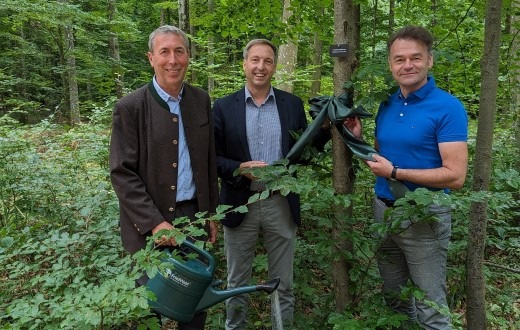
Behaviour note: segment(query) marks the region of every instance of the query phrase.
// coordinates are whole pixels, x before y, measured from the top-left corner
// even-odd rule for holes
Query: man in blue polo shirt
[[[380,105],[376,118],[375,145],[378,155],[374,155],[375,161],[365,162],[376,176],[374,210],[375,221],[383,223],[386,209],[393,206],[398,196],[394,196],[389,185],[389,180],[399,180],[411,190],[422,187],[432,190],[444,190],[447,194],[450,189],[462,188],[466,177],[468,157],[467,144],[467,115],[463,106],[458,99],[436,86],[433,77],[427,75],[433,64],[432,46],[434,37],[425,29],[417,26],[407,26],[396,32],[387,43],[389,53],[388,62],[394,79],[399,85],[398,91]],[[403,231],[396,235],[389,234],[384,238],[378,252],[378,262],[380,273],[384,281],[383,289],[387,302],[394,310],[407,315],[412,323],[417,322],[425,329],[451,329],[450,317],[443,314],[426,302],[412,299],[406,300],[399,299],[399,291],[410,281],[425,292],[425,301],[431,301],[442,307],[446,307],[446,263],[449,240],[451,235],[451,208],[431,204],[430,209],[438,221],[413,223],[409,220],[401,224]],[[357,137],[361,137],[361,123],[357,117],[345,121],[345,125]]]

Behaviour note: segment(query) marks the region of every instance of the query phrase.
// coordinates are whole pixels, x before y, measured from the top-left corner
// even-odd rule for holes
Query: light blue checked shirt
[[[246,115],[246,129],[249,148],[252,160],[258,160],[270,164],[281,159],[283,156],[281,147],[282,143],[281,125],[274,93],[271,86],[268,96],[261,105],[257,106],[254,101],[249,91],[246,86],[245,91]],[[255,181],[251,183],[251,190],[264,190],[265,186],[261,182]]]
[[[196,191],[190,157],[183,125],[180,104],[182,96],[183,86],[181,89],[179,94],[175,97],[170,95],[159,86],[154,75],[153,82],[154,86],[160,97],[167,103],[172,114],[178,115],[179,123],[179,142],[178,146],[179,150],[178,163],[177,192],[176,197],[177,202],[188,200],[195,198]]]

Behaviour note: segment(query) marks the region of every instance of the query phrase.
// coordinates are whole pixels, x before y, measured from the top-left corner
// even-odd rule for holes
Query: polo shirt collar
[[[427,97],[429,93],[430,93],[435,89],[436,85],[433,76],[428,76],[427,79],[427,83],[417,90],[409,94],[407,98],[414,97],[414,98],[423,99]],[[400,98],[404,98],[401,92],[401,89],[399,88],[398,94]]]

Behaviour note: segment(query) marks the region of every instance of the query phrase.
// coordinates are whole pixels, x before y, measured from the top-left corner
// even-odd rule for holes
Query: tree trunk
[[[474,167],[473,191],[488,191],[491,171],[493,132],[495,120],[498,83],[499,56],[501,33],[501,14],[502,0],[487,0],[486,5],[484,48],[481,63],[481,84],[478,126]],[[483,272],[483,264],[486,236],[487,214],[487,202],[479,202],[470,204],[470,224],[468,240],[466,269],[467,275],[467,310],[466,314],[467,328],[474,330],[486,329],[485,288],[485,280]]]
[[[72,24],[71,22],[66,22],[64,26],[64,43],[66,47],[64,52],[66,69],[66,77],[68,88],[67,90],[69,98],[70,114],[69,122],[72,127],[80,123],[79,98],[76,70],[75,54],[74,35]],[[67,4],[68,0],[60,0],[61,3]]]
[[[197,54],[197,52],[196,43],[192,42],[190,44],[190,50],[191,60],[195,61]],[[191,78],[190,82],[194,84],[197,80],[197,70],[194,69],[194,67],[191,67]],[[196,34],[196,29],[194,25],[193,24],[189,24],[189,33],[193,36],[197,35]]]
[[[115,92],[117,99],[123,97],[123,91],[124,87],[123,82],[123,72],[120,59],[119,45],[117,35],[113,30],[114,30],[110,25],[109,48],[110,56],[112,59],[112,73],[114,80]],[[115,18],[116,6],[116,0],[108,0],[108,6],[109,24],[113,22]]]
[[[291,93],[294,91],[294,79],[297,56],[298,50],[298,46],[290,40],[285,44],[280,45],[278,55],[278,67],[276,75],[276,80],[279,82],[277,87]],[[284,0],[284,6],[282,18],[282,23],[287,24],[288,19],[292,16],[292,12],[290,9],[291,0]]]
[[[358,62],[356,57],[359,49],[360,35],[359,25],[360,19],[360,6],[353,0],[334,0],[334,44],[349,44],[348,57],[335,57],[333,72],[334,94],[338,96],[344,93],[343,85],[351,76]],[[343,238],[343,233],[349,230],[345,223],[345,219],[352,217],[352,207],[348,209],[335,209],[335,216],[338,221],[332,232],[332,241],[337,242],[333,249],[333,254],[339,257],[334,260],[332,265],[336,307],[336,311],[343,311],[348,303],[352,302],[352,297],[348,290],[350,283],[349,271],[350,267],[343,255],[345,251],[352,251],[352,243]],[[345,145],[336,129],[332,129],[333,167],[333,184],[336,193],[345,195],[353,192],[353,185],[354,175],[352,163],[352,152]]]
[[[18,70],[15,71],[16,75],[20,80],[20,84],[17,85],[17,91],[20,96],[23,100],[28,100],[27,93],[27,81],[29,80],[27,77],[27,68],[26,57],[24,53],[21,53],[18,59]],[[29,118],[28,114],[24,112],[20,112],[17,118],[22,124],[29,124]],[[20,40],[26,40],[25,32],[25,28],[23,24],[21,24],[19,29],[20,33]]]
[[[212,33],[208,34],[208,55],[207,53],[208,59],[208,89],[207,91],[211,96],[213,92],[215,87],[214,72],[213,68],[214,64],[214,37]],[[208,0],[208,11],[210,15],[213,15],[215,7],[214,0]]]
[[[190,9],[189,0],[179,0],[179,5],[178,9],[179,17],[179,28],[186,33],[194,35],[194,27],[190,23]],[[196,51],[194,43],[190,41],[190,54],[191,60],[194,60],[196,55]],[[190,73],[187,77],[190,83],[196,81],[196,76],[195,71],[191,67]]]
[[[67,44],[66,58],[67,72],[68,88],[70,99],[70,125],[74,126],[80,123],[79,96],[77,81],[76,68],[75,56],[74,51],[75,51],[73,30],[71,25],[65,25],[65,40]]]
[[[312,77],[310,96],[311,98],[317,96],[320,92],[321,89],[322,63],[323,43],[318,32],[315,32],[314,35],[314,48],[313,46],[314,51],[312,59],[312,63],[314,67]],[[320,17],[323,17],[324,12],[324,8],[320,7],[318,11]]]
[[[390,0],[389,3],[389,21],[388,28],[389,34],[390,36],[393,32],[395,24],[395,0]]]
[[[510,33],[513,37],[510,54],[513,56],[511,65],[512,71],[512,85],[513,87],[511,92],[513,99],[511,111],[515,111],[513,129],[515,136],[516,146],[520,146],[520,114],[518,110],[520,106],[520,39],[519,41],[520,32],[518,28],[520,21],[520,16],[515,13],[520,13],[520,1],[512,1],[510,11],[511,15],[509,15],[511,23],[508,25],[512,28]],[[520,171],[520,157],[516,157],[516,162],[515,167],[517,171]]]
[[[178,27],[186,33],[190,32],[189,31],[189,0],[179,0],[178,4],[179,4],[178,10],[179,20],[179,25]]]
[[[319,36],[317,32],[314,35],[314,55],[313,53],[312,63],[314,67],[312,77],[310,96],[311,98],[317,96],[321,90],[322,62],[323,42]]]

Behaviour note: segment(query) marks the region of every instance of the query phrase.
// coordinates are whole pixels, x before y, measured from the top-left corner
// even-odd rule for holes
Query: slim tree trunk
[[[178,9],[179,17],[179,28],[185,32],[189,34],[194,35],[194,27],[190,23],[190,7],[189,0],[179,0],[179,5]],[[190,54],[191,60],[194,60],[196,56],[196,51],[194,42],[190,42]],[[190,83],[196,81],[196,74],[192,67],[189,72],[191,73],[187,76]]]
[[[510,11],[511,15],[509,15],[511,23],[508,25],[512,28],[510,34],[515,37],[512,42],[510,54],[513,56],[512,61],[512,93],[513,100],[510,111],[514,111],[515,115],[513,117],[514,121],[513,128],[515,135],[516,146],[520,146],[520,111],[517,110],[520,108],[520,38],[520,32],[518,28],[520,21],[520,16],[516,13],[520,13],[520,0],[512,1]],[[517,157],[515,167],[517,171],[520,171],[520,157]]]
[[[190,46],[191,60],[195,60],[197,56],[197,52],[196,43],[192,42],[191,41]],[[190,82],[194,84],[197,80],[197,70],[195,70],[193,66],[190,71],[191,71],[191,78]],[[193,36],[197,35],[196,34],[196,29],[194,25],[193,24],[189,24],[189,33]]]
[[[318,95],[321,89],[322,63],[323,43],[318,32],[315,32],[314,35],[314,48],[313,46],[314,52],[312,58],[312,63],[314,67],[311,86],[310,97],[314,97]],[[324,12],[324,8],[320,7],[318,11],[320,17],[323,17]]]
[[[71,25],[66,25],[65,28],[66,41],[67,45],[66,57],[68,88],[69,93],[70,97],[70,125],[74,126],[80,123],[79,96],[77,81],[76,68],[75,56],[74,51],[75,51],[73,30]]]
[[[189,0],[179,0],[178,4],[179,4],[178,10],[179,20],[179,25],[178,27],[186,33],[190,32],[189,31]]]
[[[334,0],[334,44],[349,44],[348,57],[334,57],[333,79],[335,96],[339,96],[344,93],[343,85],[351,76],[358,62],[356,57],[359,48],[360,34],[359,26],[360,18],[360,6],[353,0]],[[332,232],[332,239],[335,243],[333,254],[338,256],[333,262],[333,278],[335,294],[336,310],[343,311],[348,303],[352,302],[352,297],[349,292],[350,280],[349,274],[350,266],[343,255],[345,250],[350,252],[353,248],[351,242],[343,238],[345,232],[349,230],[345,225],[344,219],[352,217],[352,209],[335,209],[335,216],[338,221]],[[336,193],[345,195],[353,192],[353,184],[354,176],[352,162],[352,152],[346,147],[337,130],[333,127],[332,132],[333,164],[333,184]]]
[[[27,100],[27,80],[28,82],[27,73],[27,69],[26,56],[22,53],[18,58],[18,69],[14,72],[20,80],[20,84],[17,84],[17,91],[20,96],[23,100]],[[25,124],[29,123],[29,119],[27,113],[20,112],[18,119],[21,123]],[[20,24],[20,28],[19,28],[21,40],[25,40],[26,37],[25,32],[25,28],[23,24]]]
[[[474,168],[473,191],[483,191],[488,190],[491,172],[492,150],[493,132],[495,120],[498,83],[499,54],[501,35],[501,16],[502,0],[487,0],[486,5],[484,48],[481,64],[481,84],[477,139],[476,140],[476,150]],[[483,272],[483,263],[486,237],[487,215],[487,202],[479,202],[470,204],[470,224],[468,240],[466,269],[467,273],[467,310],[466,314],[467,328],[474,330],[486,329],[486,319],[485,280]]]
[[[215,87],[214,72],[213,68],[214,64],[214,38],[212,33],[211,32],[208,36],[208,89],[207,91],[211,96],[213,92]],[[214,0],[208,0],[208,11],[210,15],[213,15],[215,7]]]
[[[389,21],[388,28],[389,34],[390,36],[393,32],[395,25],[395,0],[390,0],[389,3]]]
[[[318,33],[314,33],[314,52],[312,60],[312,63],[314,67],[312,78],[311,88],[310,95],[311,98],[316,96],[320,93],[321,89],[322,65],[323,41],[319,37]]]
[[[110,26],[109,46],[109,50],[112,61],[112,73],[114,81],[115,91],[116,96],[119,100],[119,98],[123,97],[123,91],[124,87],[123,82],[123,72],[120,59],[119,45],[117,35]],[[116,0],[108,0],[108,8],[109,24],[114,21],[115,17],[116,9]]]
[[[286,44],[282,44],[279,48],[278,61],[278,67],[276,75],[276,80],[279,81],[278,88],[286,91],[292,93],[294,90],[294,79],[297,56],[298,50],[298,46],[290,40]],[[286,24],[293,13],[290,9],[291,0],[285,0],[282,18],[282,22]]]
[[[66,22],[64,26],[64,39],[65,49],[64,53],[65,57],[66,73],[66,77],[68,88],[67,90],[69,98],[70,113],[69,122],[72,127],[80,123],[79,97],[77,81],[75,55],[74,34],[72,24],[71,22]],[[67,4],[69,0],[60,0],[61,3]]]

